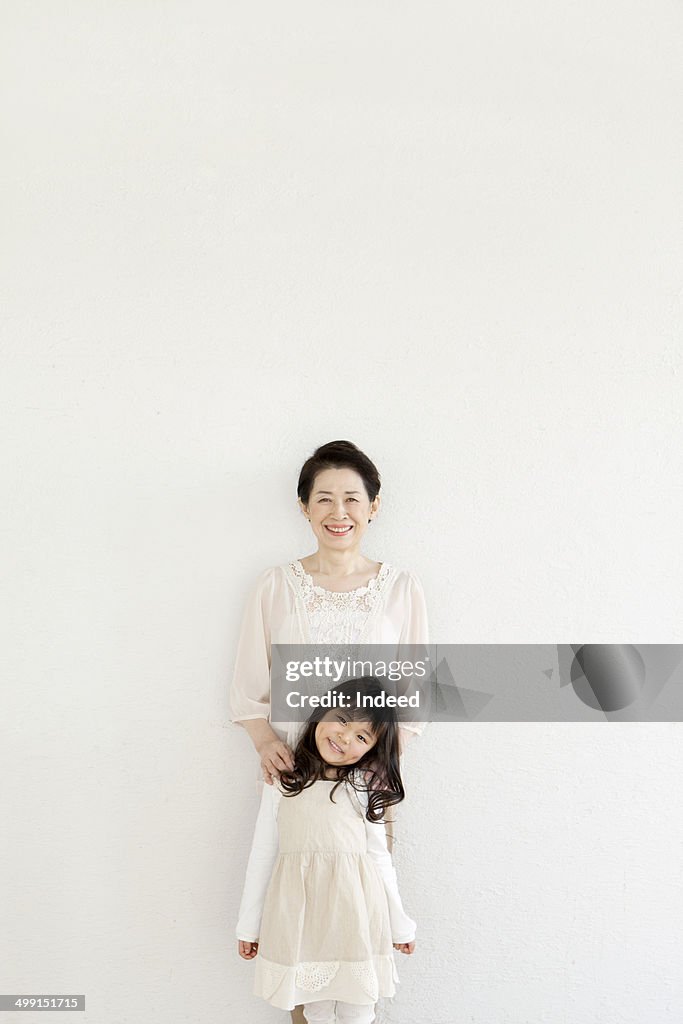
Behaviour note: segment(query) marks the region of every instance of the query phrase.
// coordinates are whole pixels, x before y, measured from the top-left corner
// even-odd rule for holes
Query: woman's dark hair
[[[333,703],[331,708],[316,708],[310,716],[294,751],[294,769],[280,773],[280,783],[286,797],[297,795],[318,780],[324,778],[327,765],[320,756],[315,741],[316,726],[332,710],[349,720],[370,722],[376,742],[356,763],[337,767],[339,781],[331,788],[331,800],[340,784],[346,781],[357,790],[368,790],[367,820],[374,822],[382,821],[386,808],[402,801],[405,795],[400,769],[399,729],[395,709],[377,706],[377,699],[385,692],[379,680],[373,676],[363,676],[342,683],[330,691]],[[370,698],[370,706],[361,706],[357,694]],[[341,700],[333,696],[341,695]]]
[[[297,489],[298,496],[304,505],[308,504],[315,477],[320,471],[329,468],[349,468],[356,471],[361,477],[370,501],[374,500],[380,490],[381,482],[379,473],[373,462],[353,443],[345,440],[338,440],[326,444],[318,448],[304,464],[300,473]]]

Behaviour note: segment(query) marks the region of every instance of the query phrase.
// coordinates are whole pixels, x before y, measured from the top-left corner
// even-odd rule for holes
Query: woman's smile
[[[340,526],[325,525],[325,530],[335,536],[345,536],[349,534],[353,528],[351,524]]]

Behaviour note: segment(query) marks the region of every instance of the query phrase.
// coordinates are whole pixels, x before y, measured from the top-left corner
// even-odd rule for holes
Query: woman
[[[297,488],[300,508],[310,523],[318,545],[315,554],[263,572],[249,598],[242,626],[231,693],[231,720],[245,727],[259,755],[265,781],[272,784],[273,774],[292,767],[291,746],[294,738],[286,723],[270,723],[270,644],[344,643],[427,644],[427,613],[421,584],[413,574],[369,559],[361,553],[361,541],[380,508],[380,474],[368,457],[349,441],[335,441],[318,448],[302,467]],[[403,743],[422,727],[418,724],[401,727]]]
[[[240,634],[230,700],[231,720],[246,729],[258,754],[265,782],[272,786],[274,776],[294,766],[292,754],[301,726],[297,723],[279,723],[270,721],[270,676],[271,644],[426,644],[428,640],[426,607],[421,585],[414,574],[368,558],[360,552],[363,538],[380,509],[380,476],[373,462],[350,441],[336,441],[320,446],[301,468],[297,489],[300,508],[310,523],[318,549],[304,558],[264,571],[249,596]],[[422,731],[422,723],[405,723],[400,730],[402,750],[410,737]],[[303,1021],[295,1009],[292,1020]]]

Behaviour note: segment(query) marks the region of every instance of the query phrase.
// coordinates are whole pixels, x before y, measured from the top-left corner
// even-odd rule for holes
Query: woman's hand
[[[257,747],[257,751],[261,760],[261,765],[265,783],[273,785],[273,777],[283,771],[292,770],[295,765],[291,748],[276,736],[271,739],[266,740]]]
[[[250,960],[256,956],[258,951],[258,942],[247,942],[242,940],[238,940],[238,952],[240,956],[245,959]]]
[[[273,776],[284,770],[291,770],[294,766],[294,762],[291,748],[279,738],[266,719],[260,718],[248,720],[240,720],[239,724],[247,731],[260,759],[265,782],[272,786]]]
[[[416,945],[415,941],[407,943],[394,943],[393,948],[405,954],[409,955],[413,953]]]

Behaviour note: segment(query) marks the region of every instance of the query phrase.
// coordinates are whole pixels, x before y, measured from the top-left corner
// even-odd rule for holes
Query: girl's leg
[[[375,1020],[375,1006],[352,1004],[338,1001],[336,1005],[337,1019],[337,1024],[372,1024]]]
[[[335,1002],[331,1000],[308,1003],[303,1005],[303,1012],[305,1021],[309,1024],[335,1024]]]
[[[294,1008],[291,1012],[291,1018],[292,1024],[306,1024],[305,1018],[303,1012],[303,1006],[300,1005]]]

